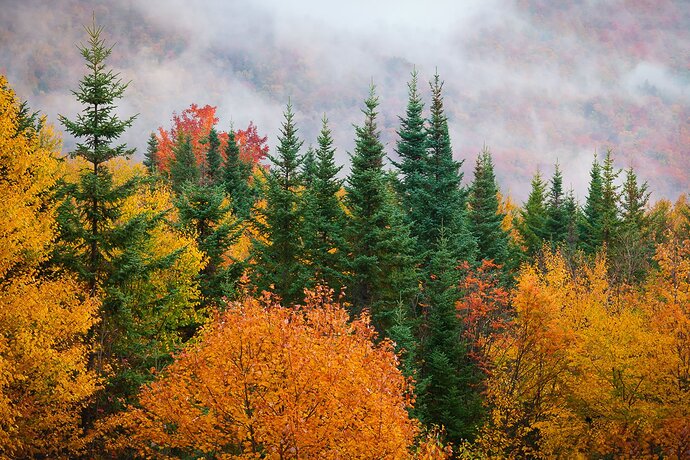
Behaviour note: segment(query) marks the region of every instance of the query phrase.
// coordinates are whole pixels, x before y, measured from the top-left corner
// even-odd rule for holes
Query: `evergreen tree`
[[[230,213],[230,206],[227,200],[222,185],[201,185],[187,182],[182,185],[180,192],[174,201],[179,212],[180,222],[183,228],[195,237],[199,248],[206,256],[206,263],[200,274],[200,283],[202,298],[202,305],[217,303],[221,298],[230,292],[239,273],[229,271],[227,267],[223,267],[223,255],[239,236],[236,224]]]
[[[316,161],[316,153],[313,147],[311,145],[307,150],[303,158],[301,172],[301,179],[306,189],[308,189],[313,186],[316,175],[317,166]]]
[[[481,399],[476,388],[479,377],[478,371],[468,356],[462,333],[462,325],[458,317],[455,305],[460,296],[459,288],[460,276],[446,240],[442,233],[437,249],[430,262],[430,275],[426,283],[428,308],[424,321],[427,334],[423,337],[419,353],[421,358],[420,379],[423,383],[423,391],[417,393],[419,403],[423,410],[420,414],[422,421],[428,425],[435,424],[444,426],[450,441],[457,443],[464,439],[472,438],[480,418],[481,410]]]
[[[69,154],[73,157],[80,157],[90,164],[90,169],[82,173],[79,184],[62,191],[64,196],[73,198],[64,200],[60,210],[59,222],[62,239],[67,244],[58,249],[60,259],[66,262],[86,280],[92,296],[112,269],[108,255],[115,249],[111,230],[120,213],[118,207],[119,201],[133,192],[135,183],[129,182],[121,186],[114,186],[112,175],[105,164],[109,159],[131,156],[135,149],[128,149],[125,144],[112,145],[131,126],[136,116],[122,120],[115,114],[116,108],[115,101],[123,96],[128,84],[123,82],[117,73],[106,69],[105,61],[111,53],[113,47],[107,47],[101,37],[102,27],[95,26],[95,22],[86,29],[89,38],[88,45],[79,47],[89,73],[80,81],[78,90],[73,92],[77,99],[85,107],[74,121],[60,115],[59,119],[67,131],[78,139],[76,150]],[[75,248],[86,247],[84,255],[76,253]]]
[[[255,198],[254,192],[250,186],[249,181],[252,171],[252,165],[240,158],[240,151],[235,139],[234,131],[231,129],[228,135],[228,141],[225,149],[226,159],[223,169],[223,181],[227,195],[231,198],[232,213],[239,218],[244,219],[249,218],[251,207],[253,206]]]
[[[566,234],[564,242],[568,253],[572,254],[577,250],[580,239],[579,226],[582,218],[581,213],[575,198],[574,191],[571,189],[566,196],[564,204],[564,210],[566,222]]]
[[[378,101],[372,84],[363,112],[365,116],[364,125],[356,127],[355,153],[351,155],[352,165],[346,188],[347,192],[346,200],[350,213],[350,223],[347,228],[349,245],[352,257],[350,261],[353,278],[349,294],[356,314],[366,307],[371,309],[373,322],[380,331],[386,331],[390,326],[399,300],[408,305],[416,289],[414,266],[411,256],[413,241],[394,197],[391,182],[383,170],[384,150],[379,138],[380,134],[376,122]]]
[[[347,285],[347,248],[345,236],[346,218],[339,194],[343,181],[336,178],[342,167],[336,166],[334,157],[335,151],[327,119],[324,115],[318,141],[318,149],[311,154],[314,158],[313,172],[309,173],[311,185],[306,191],[304,197],[304,237],[305,253],[309,263],[308,283],[319,282],[325,283],[337,293]]]
[[[564,196],[562,182],[562,175],[558,163],[556,163],[554,173],[551,182],[546,210],[545,231],[547,237],[552,245],[556,245],[564,241],[567,235],[568,226],[567,217],[564,206]]]
[[[261,290],[271,290],[280,296],[286,304],[295,304],[303,299],[304,268],[302,261],[304,249],[301,237],[302,221],[299,191],[302,185],[300,170],[302,159],[298,152],[304,142],[298,139],[291,103],[288,103],[277,149],[277,156],[269,156],[273,166],[267,176],[265,191],[266,207],[260,211],[260,217],[256,222],[260,232],[265,236],[266,241],[256,240],[253,248],[257,262],[256,267],[259,276],[256,281]]]
[[[645,212],[649,198],[648,186],[646,182],[640,185],[634,170],[631,166],[625,172],[625,180],[623,184],[620,203],[620,223],[612,253],[612,266],[619,277],[624,281],[629,283],[641,281],[647,273],[654,251],[654,242],[650,226]]]
[[[579,232],[581,236],[580,243],[582,248],[586,253],[593,254],[600,248],[603,240],[602,231],[603,219],[602,214],[603,180],[601,174],[601,167],[595,155],[590,172],[590,180],[587,198],[583,211],[583,217],[580,226]]]
[[[180,132],[173,148],[173,157],[170,166],[170,177],[173,190],[177,193],[181,193],[185,184],[196,184],[199,182],[200,174],[197,164],[196,158],[193,150],[190,136]]]
[[[620,197],[620,193],[618,191],[618,187],[615,182],[620,172],[614,169],[612,151],[608,149],[602,169],[602,177],[601,226],[602,242],[610,247],[612,243],[616,238],[620,222],[618,205]]]
[[[423,189],[427,192],[426,202],[422,203],[425,217],[424,221],[415,222],[415,226],[420,228],[417,233],[422,249],[431,254],[435,251],[443,228],[449,250],[456,261],[475,260],[477,243],[469,228],[466,191],[461,186],[463,174],[460,170],[462,162],[454,161],[448,128],[447,118],[444,113],[442,91],[443,84],[437,73],[430,84],[432,96],[431,112],[426,135],[427,154]]]
[[[546,186],[538,170],[531,181],[531,190],[527,201],[520,210],[521,220],[517,226],[518,231],[526,248],[526,256],[533,257],[542,247],[546,232],[546,200],[545,196],[546,190]]]
[[[419,248],[423,253],[429,245],[425,233],[429,231],[433,226],[427,207],[431,201],[430,197],[429,182],[427,178],[427,168],[426,135],[422,113],[423,103],[417,88],[417,73],[414,69],[411,80],[408,84],[408,103],[405,117],[400,117],[400,127],[397,133],[399,138],[397,142],[396,152],[400,158],[399,162],[393,162],[399,171],[400,179],[399,189],[403,208],[411,224],[412,235],[416,237]]]
[[[147,170],[150,175],[155,175],[157,172],[157,161],[156,157],[158,148],[158,141],[156,135],[152,132],[147,143],[147,149],[144,155],[143,165],[145,166]]]
[[[492,157],[486,146],[478,156],[474,172],[474,180],[470,189],[469,206],[470,210],[469,217],[472,232],[478,242],[478,258],[482,259],[491,260],[498,264],[505,264],[508,257],[508,233],[503,229],[502,224],[505,214],[499,212],[498,203],[498,188],[495,178]]]
[[[210,131],[206,142],[208,146],[205,158],[205,171],[204,178],[206,184],[214,186],[221,184],[222,172],[222,164],[223,160],[220,151],[220,141],[215,126]]]

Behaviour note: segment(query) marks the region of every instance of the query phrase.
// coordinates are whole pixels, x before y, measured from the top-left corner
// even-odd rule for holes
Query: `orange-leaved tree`
[[[167,130],[162,127],[158,128],[157,141],[157,150],[155,154],[156,168],[161,171],[168,171],[174,155],[174,147],[180,135],[189,136],[191,145],[199,167],[205,163],[206,143],[211,129],[217,125],[219,120],[216,114],[216,107],[208,105],[200,107],[196,104],[192,104],[189,108],[185,109],[181,114],[173,113],[171,128]],[[246,129],[235,131],[235,141],[239,147],[241,159],[253,165],[257,164],[266,157],[268,152],[267,137],[259,135],[256,126],[251,121]],[[227,132],[218,131],[218,138],[220,142],[219,151],[224,154],[228,138]]]
[[[124,434],[110,444],[110,449],[132,448],[143,456],[189,455],[219,458],[408,458],[419,426],[407,413],[411,403],[409,383],[397,368],[397,359],[389,340],[373,343],[375,334],[366,316],[350,322],[347,311],[331,299],[332,293],[318,287],[315,292],[307,293],[304,306],[296,309],[283,308],[267,297],[261,299],[247,298],[231,304],[204,329],[196,344],[190,345],[160,377],[141,392],[138,406],[110,419],[103,427]]]
[[[0,210],[0,458],[25,458],[70,456],[79,452],[83,446],[80,425],[82,408],[98,387],[98,379],[87,368],[87,358],[91,349],[84,337],[95,322],[97,305],[81,285],[71,278],[40,271],[40,264],[47,259],[54,238],[55,220],[54,207],[47,198],[49,189],[54,186],[60,173],[60,164],[57,157],[60,142],[49,127],[36,126],[8,86],[5,77],[0,77]]]

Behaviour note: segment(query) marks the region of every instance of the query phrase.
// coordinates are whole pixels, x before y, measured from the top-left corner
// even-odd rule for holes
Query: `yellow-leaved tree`
[[[40,270],[40,264],[47,259],[54,236],[54,210],[47,198],[47,190],[54,185],[60,170],[57,152],[60,143],[50,128],[36,124],[9,87],[5,76],[0,77],[0,210],[0,456],[7,458],[57,457],[74,455],[83,447],[80,412],[98,386],[98,379],[86,368],[90,347],[84,337],[95,322],[96,303],[74,279],[57,273],[46,273]]]

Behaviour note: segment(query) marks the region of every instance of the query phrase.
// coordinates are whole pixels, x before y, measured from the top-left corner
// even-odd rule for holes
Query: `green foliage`
[[[505,264],[508,258],[508,233],[501,227],[505,214],[499,212],[498,203],[498,188],[495,177],[492,158],[489,150],[485,147],[477,158],[474,174],[474,180],[470,188],[469,205],[469,217],[472,232],[477,241],[479,259],[493,260],[497,264]]]
[[[173,190],[180,194],[185,184],[197,184],[200,178],[200,174],[195,155],[193,150],[190,136],[180,131],[177,138],[176,142],[173,147],[173,157],[170,166],[170,178]]]
[[[195,237],[199,248],[207,258],[206,263],[200,274],[200,285],[202,297],[202,305],[218,304],[221,298],[231,292],[239,274],[236,270],[231,270],[225,266],[223,255],[232,244],[239,238],[240,230],[233,217],[222,186],[218,185],[199,185],[191,183],[185,183],[175,200],[175,204],[179,212],[180,223],[183,229]]]
[[[581,242],[581,247],[586,253],[593,254],[597,252],[603,241],[602,231],[603,219],[603,205],[602,201],[603,193],[603,180],[601,174],[601,167],[595,155],[590,172],[590,180],[586,202],[583,211],[583,219],[580,226]]]
[[[223,169],[223,181],[226,193],[230,197],[231,201],[232,213],[237,217],[243,219],[248,219],[250,215],[250,210],[254,203],[255,197],[254,192],[248,183],[252,172],[252,165],[240,159],[240,151],[235,139],[235,134],[232,129],[228,134],[228,141],[225,149],[226,159]]]
[[[222,173],[222,164],[223,160],[220,151],[220,141],[215,126],[210,131],[206,143],[208,146],[205,157],[204,174],[204,180],[205,184],[213,186],[219,185],[221,183]]]
[[[313,165],[309,174],[305,174],[305,178],[310,177],[310,185],[306,190],[303,197],[304,216],[304,238],[305,256],[308,262],[307,284],[324,283],[338,292],[348,284],[347,269],[347,245],[345,236],[346,218],[342,202],[338,195],[343,181],[336,178],[342,167],[335,165],[333,141],[326,117],[324,116],[318,142],[318,149],[311,153]]]
[[[267,180],[264,188],[265,208],[259,210],[259,218],[255,220],[259,231],[267,239],[254,241],[253,253],[257,262],[255,267],[258,275],[255,281],[260,289],[274,292],[281,297],[285,305],[294,304],[302,300],[305,279],[302,261],[304,250],[301,234],[302,230],[302,209],[299,205],[301,182],[300,166],[302,162],[299,151],[303,143],[298,137],[291,105],[288,103],[277,149],[277,156],[268,156],[274,165],[266,175]]]
[[[520,210],[521,219],[517,227],[519,233],[525,246],[527,256],[531,257],[541,250],[545,236],[546,212],[546,185],[542,179],[540,172],[537,170],[531,182],[531,190],[527,201]]]
[[[366,308],[371,308],[373,322],[380,331],[386,331],[391,324],[393,314],[400,300],[409,304],[416,289],[414,264],[411,254],[413,243],[409,228],[404,222],[404,217],[396,202],[390,180],[383,170],[384,149],[379,139],[380,134],[376,122],[378,101],[372,84],[363,112],[365,116],[364,125],[356,127],[356,139],[355,152],[351,155],[352,167],[348,179],[346,203],[350,212],[350,220],[347,227],[348,241],[351,252],[350,267],[354,277],[349,292],[355,314]]]
[[[149,174],[152,175],[156,174],[157,170],[157,159],[156,157],[158,149],[158,141],[156,135],[152,132],[147,143],[147,149],[144,155],[143,165],[145,166]]]
[[[562,183],[562,175],[558,163],[556,163],[554,173],[552,177],[549,191],[548,200],[546,207],[545,235],[554,246],[559,244],[565,240],[568,232],[568,219],[565,210],[564,200],[565,200]]]
[[[430,262],[425,299],[427,306],[423,329],[427,332],[422,338],[420,346],[421,364],[419,374],[423,384],[422,391],[417,393],[423,410],[420,414],[422,420],[429,425],[434,424],[444,426],[449,440],[456,443],[473,437],[480,419],[481,409],[481,399],[477,389],[479,373],[467,354],[467,348],[462,335],[462,325],[458,316],[455,305],[461,294],[459,291],[460,273],[457,269],[445,238],[442,233],[436,252]]]

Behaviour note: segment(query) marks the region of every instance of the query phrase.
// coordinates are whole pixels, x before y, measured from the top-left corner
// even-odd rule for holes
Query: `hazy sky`
[[[20,96],[55,120],[58,113],[73,116],[79,109],[71,93],[85,69],[75,46],[85,35],[80,25],[90,21],[92,12],[105,27],[105,39],[117,43],[110,63],[132,84],[120,106],[121,114],[141,114],[124,140],[143,151],[149,133],[160,126],[169,127],[173,111],[181,112],[192,103],[217,105],[221,129],[246,126],[251,119],[274,147],[286,101],[291,98],[305,145],[314,142],[323,113],[329,117],[342,163],[353,146],[353,124],[362,121],[360,110],[371,80],[376,84],[381,103],[382,140],[393,157],[399,115],[403,114],[410,71],[416,66],[428,102],[428,81],[437,69],[445,83],[446,104],[456,158],[466,160],[463,169],[469,179],[476,155],[484,143],[494,152],[501,187],[520,202],[527,197],[530,176],[539,168],[549,177],[556,160],[565,171],[565,182],[583,199],[593,152],[613,147],[619,167],[635,166],[654,189],[671,198],[688,189],[690,157],[690,1],[607,1],[585,0],[567,2],[470,0],[458,1],[204,1],[3,1],[0,29],[0,68]]]

